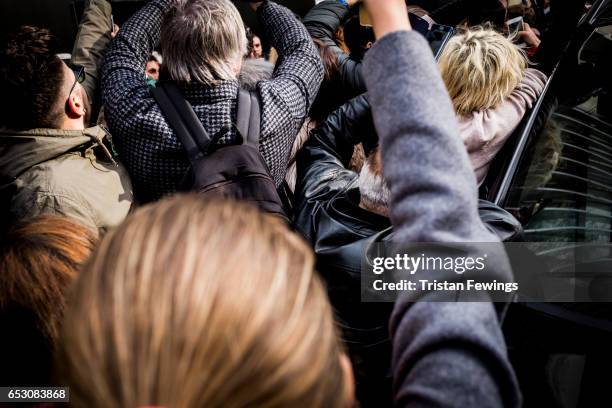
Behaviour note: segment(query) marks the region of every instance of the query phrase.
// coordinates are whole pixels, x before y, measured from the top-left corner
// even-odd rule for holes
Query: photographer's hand
[[[541,43],[539,36],[535,29],[531,28],[528,23],[523,23],[523,31],[518,32],[518,35],[529,47],[534,48],[538,48]]]
[[[363,0],[372,18],[373,29],[378,40],[387,34],[397,31],[409,31],[411,28],[404,0]]]

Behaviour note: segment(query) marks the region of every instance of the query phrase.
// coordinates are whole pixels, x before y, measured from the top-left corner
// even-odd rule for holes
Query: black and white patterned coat
[[[189,167],[187,156],[150,93],[145,80],[144,70],[149,53],[156,48],[160,39],[160,29],[164,14],[171,6],[173,0],[152,0],[124,24],[109,48],[102,67],[102,91],[107,120],[117,149],[131,176],[137,198],[142,202],[153,201],[176,191]],[[257,87],[262,105],[260,151],[277,186],[281,184],[285,174],[290,150],[323,78],[323,67],[316,49],[305,28],[287,8],[267,1],[258,10],[258,16],[269,40],[279,54],[278,64],[270,80],[260,82]],[[181,85],[183,92],[211,136],[224,131],[219,143],[230,143],[236,135],[232,125],[235,121],[238,81],[222,81],[212,87],[193,82]]]

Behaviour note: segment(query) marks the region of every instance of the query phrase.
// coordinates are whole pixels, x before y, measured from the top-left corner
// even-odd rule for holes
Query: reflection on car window
[[[537,139],[529,148],[519,167],[519,172],[513,184],[507,204],[507,208],[517,211],[524,217],[526,238],[530,241],[577,242],[610,242],[612,235],[612,125],[594,115],[587,112],[581,107],[569,109],[557,109]]]
[[[610,64],[612,45],[612,26],[596,29],[581,49],[579,72],[589,72],[584,83],[568,85],[577,91],[571,100],[556,108],[542,129],[532,134],[513,181],[505,207],[520,218],[525,228],[525,240],[533,242],[564,242],[607,243],[612,241],[612,109]]]

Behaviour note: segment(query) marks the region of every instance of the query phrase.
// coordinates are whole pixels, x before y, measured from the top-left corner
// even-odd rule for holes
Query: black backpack
[[[218,145],[218,136],[212,140],[194,112],[192,107],[182,94],[179,88],[172,82],[163,82],[151,91],[163,114],[183,146],[189,158],[192,168],[186,183],[186,189],[206,195],[217,195],[241,201],[251,202],[264,211],[286,218],[282,203],[266,164],[259,151],[260,119],[260,104],[256,94],[240,89],[237,104],[237,144],[229,145]]]

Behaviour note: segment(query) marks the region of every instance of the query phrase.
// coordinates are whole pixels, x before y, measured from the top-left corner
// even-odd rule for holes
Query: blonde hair
[[[523,77],[528,62],[525,54],[508,39],[493,29],[481,27],[475,27],[451,39],[440,56],[439,65],[443,79],[445,83],[457,114],[462,115],[468,115],[473,112],[497,107],[506,99],[519,84]]]
[[[313,273],[314,257],[307,245],[280,221],[248,205],[216,200],[208,202],[197,196],[177,196],[140,209],[116,230],[107,236],[76,283],[66,319],[61,358],[73,405],[92,407],[136,407],[146,405],[173,407],[236,407],[255,406],[278,407],[339,407],[346,404],[346,386],[340,362],[341,349],[328,300],[319,278]]]
[[[206,85],[215,85],[218,81],[235,79],[237,75],[234,68],[239,64],[247,50],[247,41],[244,24],[238,11],[230,0],[178,0],[166,16],[161,31],[161,45],[165,63],[162,67],[172,80],[187,82],[193,81]]]

